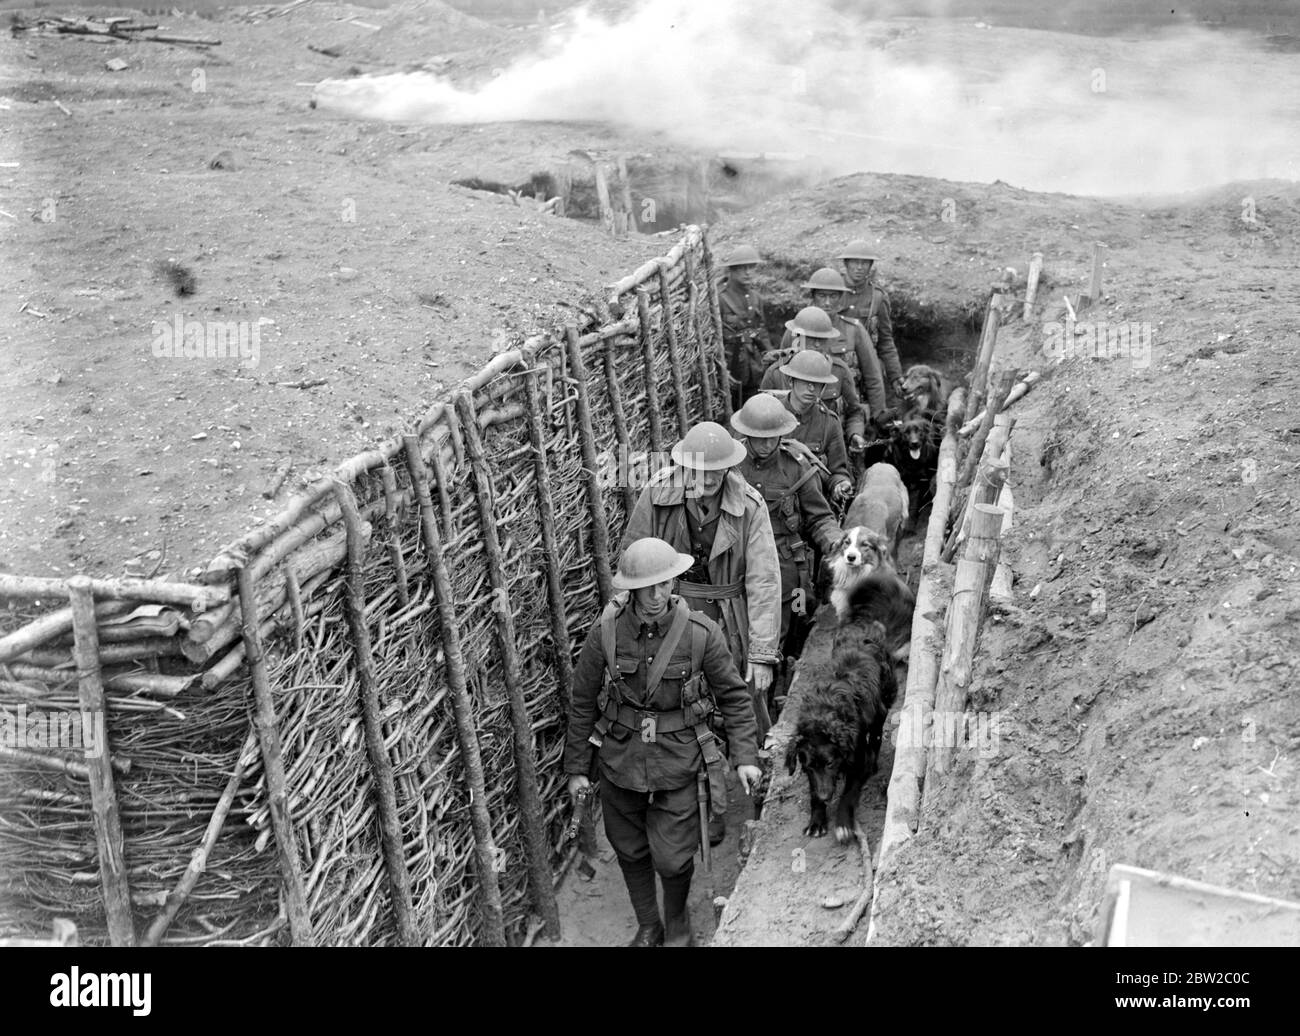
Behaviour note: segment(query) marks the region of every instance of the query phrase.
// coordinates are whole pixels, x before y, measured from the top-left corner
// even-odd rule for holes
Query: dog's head
[[[933,368],[923,365],[914,365],[908,369],[903,378],[903,393],[910,405],[928,410],[936,410],[944,400],[942,376]]]
[[[824,803],[833,800],[840,775],[847,771],[852,761],[852,745],[847,750],[840,740],[830,736],[828,731],[814,728],[801,722],[799,730],[787,749],[786,761],[788,773],[793,775],[799,767],[809,776],[813,791]]]
[[[862,525],[848,528],[832,550],[830,564],[835,577],[834,584],[839,589],[845,589],[850,582],[867,575],[880,566],[892,567],[888,543],[878,532]]]
[[[902,447],[913,462],[919,462],[933,451],[930,422],[925,416],[915,411],[908,414],[897,427],[896,435]]]

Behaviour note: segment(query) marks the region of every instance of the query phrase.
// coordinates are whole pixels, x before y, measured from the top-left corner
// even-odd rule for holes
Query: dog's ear
[[[801,745],[800,738],[792,739],[787,748],[785,760],[787,770],[789,775],[794,775],[797,767],[800,761],[800,753]]]

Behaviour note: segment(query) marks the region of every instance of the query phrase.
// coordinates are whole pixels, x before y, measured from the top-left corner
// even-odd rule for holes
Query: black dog
[[[886,629],[880,622],[869,623],[861,644],[846,644],[834,649],[834,680],[812,687],[803,699],[795,735],[787,751],[786,764],[791,775],[798,764],[808,776],[811,803],[810,820],[803,833],[812,837],[822,836],[827,830],[827,807],[841,778],[845,784],[836,809],[835,838],[843,845],[855,840],[855,814],[863,784],[876,770],[886,716],[897,694],[897,684],[888,648]]]
[[[898,470],[908,491],[910,503],[908,529],[914,529],[922,508],[933,499],[938,462],[939,446],[942,439],[944,425],[938,415],[915,409],[908,412],[894,429],[890,461]]]

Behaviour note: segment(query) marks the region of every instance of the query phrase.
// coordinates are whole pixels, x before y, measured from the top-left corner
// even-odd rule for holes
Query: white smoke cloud
[[[1300,146],[1294,133],[1300,72],[1293,56],[1259,52],[1239,35],[1191,31],[1151,40],[1102,39],[918,19],[863,22],[838,13],[824,0],[795,4],[774,0],[647,0],[614,24],[580,11],[538,51],[518,58],[487,84],[469,89],[430,73],[323,81],[315,92],[319,107],[370,118],[456,124],[531,120],[605,121],[636,129],[665,132],[682,145],[717,150],[801,153],[827,172],[897,172],[976,181],[1000,180],[1033,189],[1102,194],[1179,191],[1235,179],[1300,176]]]

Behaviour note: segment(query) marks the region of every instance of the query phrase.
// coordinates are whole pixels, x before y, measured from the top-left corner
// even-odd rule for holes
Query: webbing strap
[[[643,701],[650,702],[676,649],[689,618],[689,610],[684,601],[679,600],[678,605],[668,632],[660,647],[658,656],[649,672]]]
[[[608,673],[616,692],[621,679],[616,663],[616,622],[618,614],[616,599],[612,599],[605,607],[601,617],[601,629],[602,647]]]

